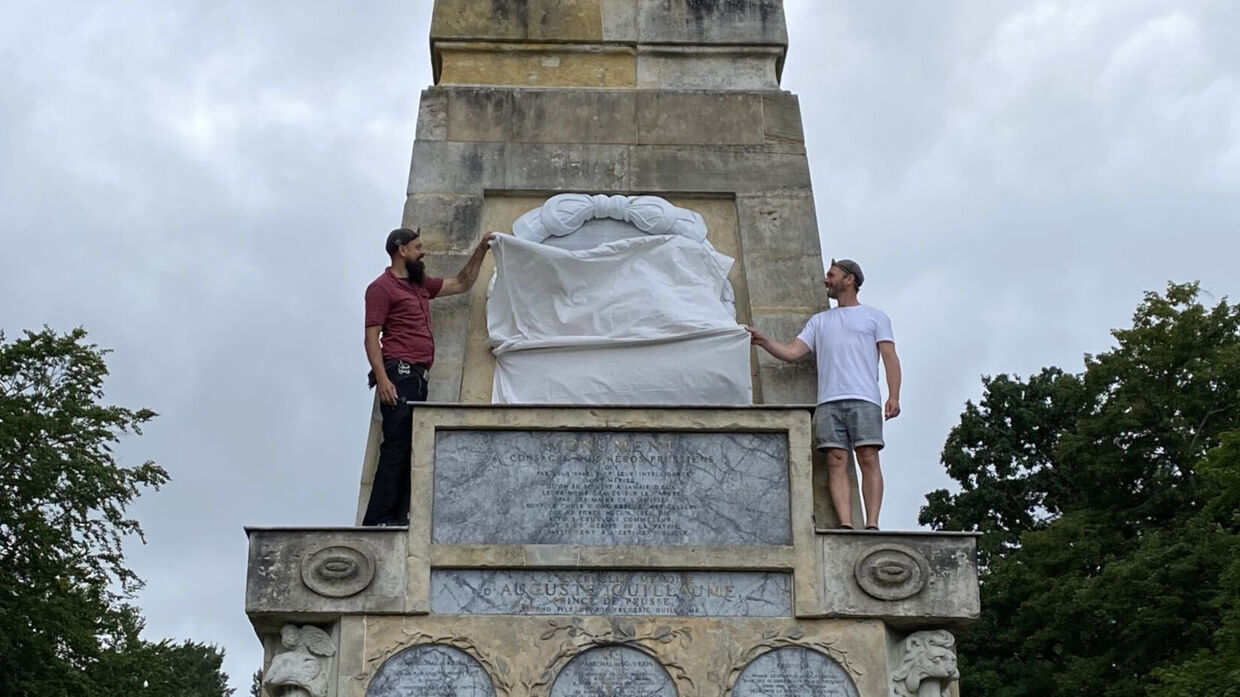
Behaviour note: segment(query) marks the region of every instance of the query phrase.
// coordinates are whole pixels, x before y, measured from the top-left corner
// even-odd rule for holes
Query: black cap
[[[838,260],[832,259],[830,264],[839,268],[847,274],[855,276],[855,287],[859,289],[863,283],[865,277],[858,263],[849,259],[842,259]]]
[[[420,228],[416,230],[412,230],[407,228],[399,228],[391,231],[387,237],[385,248],[386,252],[390,256],[396,253],[398,247],[402,246],[418,238],[420,234]]]

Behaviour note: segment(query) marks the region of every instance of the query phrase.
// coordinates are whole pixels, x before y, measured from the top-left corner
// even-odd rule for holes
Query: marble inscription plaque
[[[792,616],[791,574],[768,572],[648,571],[630,572],[606,571],[490,570],[433,570],[431,576],[431,609],[433,613],[454,614],[696,616],[756,617]]]
[[[366,691],[366,697],[405,697],[412,694],[421,697],[496,697],[491,680],[482,667],[473,657],[453,647],[434,645],[425,645],[406,649],[387,660],[375,675]]]
[[[439,430],[436,435],[432,525],[432,542],[440,544],[726,545],[791,544],[786,433],[635,432],[631,431],[515,431]]]
[[[550,697],[676,697],[676,691],[668,674],[653,658],[635,649],[619,646],[606,646],[588,650],[570,661],[560,672],[552,686]]]
[[[857,688],[842,666],[825,654],[804,647],[786,647],[773,650],[754,659],[742,672],[736,682],[732,693],[733,697],[860,697]]]

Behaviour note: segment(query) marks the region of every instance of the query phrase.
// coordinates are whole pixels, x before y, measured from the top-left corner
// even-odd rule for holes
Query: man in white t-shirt
[[[838,307],[813,315],[800,333],[790,344],[773,341],[749,326],[753,344],[761,347],[780,360],[791,362],[813,353],[816,359],[818,391],[814,422],[815,448],[826,452],[828,463],[828,481],[832,500],[842,528],[851,529],[851,499],[847,472],[849,451],[854,449],[861,474],[861,491],[864,504],[866,529],[877,530],[883,489],[878,453],[884,445],[882,434],[883,420],[898,417],[901,375],[890,319],[880,310],[858,303],[857,292],[865,279],[860,267],[854,260],[833,260],[823,281],[829,298],[838,300]],[[878,386],[878,363],[881,356],[885,372],[889,398],[883,403]]]

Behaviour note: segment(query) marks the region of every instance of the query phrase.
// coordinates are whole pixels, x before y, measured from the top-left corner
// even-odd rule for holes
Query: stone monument
[[[815,528],[835,521],[816,490],[809,420],[814,381],[809,367],[753,359],[750,380],[731,402],[694,401],[684,388],[654,404],[574,404],[570,396],[534,406],[497,398],[497,365],[488,324],[486,283],[467,295],[438,302],[433,319],[438,347],[429,403],[415,410],[408,528],[250,528],[246,610],[265,649],[264,690],[268,696],[383,697],[421,693],[478,697],[572,697],[583,695],[686,697],[768,696],[873,697],[955,694],[955,633],[977,616],[975,539],[971,534],[846,532]],[[630,233],[611,226],[617,220],[658,236],[680,224],[730,263],[711,291],[736,319],[778,336],[792,335],[820,305],[822,264],[796,97],[778,88],[787,43],[782,6],[777,0],[436,0],[430,36],[436,84],[422,95],[404,220],[422,228],[434,273],[457,268],[482,231],[496,229],[537,237],[544,206],[599,223],[576,242]],[[713,314],[703,331],[734,338],[736,329]],[[625,207],[665,211],[657,221]],[[703,336],[661,336],[671,345]]]

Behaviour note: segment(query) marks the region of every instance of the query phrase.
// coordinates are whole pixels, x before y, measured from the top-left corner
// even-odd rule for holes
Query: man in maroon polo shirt
[[[381,410],[383,438],[363,525],[407,525],[409,512],[412,403],[427,400],[428,374],[434,359],[434,343],[428,302],[435,297],[464,293],[474,285],[494,231],[484,236],[465,265],[454,278],[443,279],[425,276],[422,258],[425,254],[418,231],[400,227],[388,234],[385,248],[391,260],[390,266],[367,287],[365,294],[365,351],[371,368],[372,386],[377,387]]]

